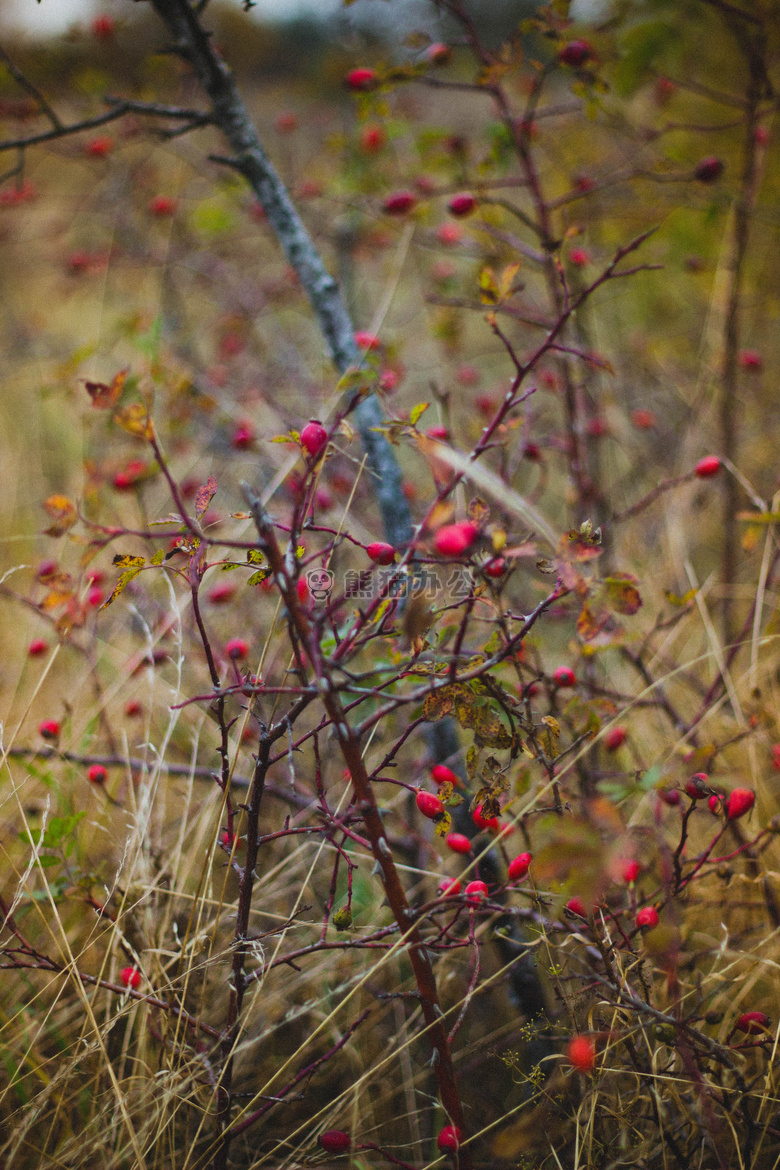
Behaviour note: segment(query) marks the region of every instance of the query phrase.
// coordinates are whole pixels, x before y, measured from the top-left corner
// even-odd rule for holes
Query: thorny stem
[[[307,654],[321,691],[323,704],[334,726],[340,749],[350,774],[356,807],[361,814],[378,870],[382,877],[386,898],[399,928],[407,940],[408,953],[432,1050],[431,1062],[437,1078],[442,1104],[451,1122],[465,1133],[466,1128],[461,1099],[456,1080],[442,1011],[439,1005],[435,978],[423,939],[408,903],[387,839],[383,823],[363,758],[359,735],[350,726],[311,622],[299,601],[294,581],[290,575],[271,523],[258,497],[247,484],[242,486],[257,529],[260,547],[266,556],[287,608],[290,622]],[[460,1157],[460,1170],[471,1170],[472,1162],[467,1148],[463,1148]]]

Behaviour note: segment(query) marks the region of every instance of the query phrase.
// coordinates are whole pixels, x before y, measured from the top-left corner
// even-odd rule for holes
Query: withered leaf
[[[195,509],[196,517],[199,519],[205,514],[213,497],[216,493],[218,489],[217,481],[214,476],[209,476],[207,482],[198,489],[195,498]]]
[[[114,421],[126,431],[132,435],[148,440],[154,439],[155,435],[154,425],[145,405],[140,403],[135,403],[116,411],[114,415]]]
[[[122,394],[129,371],[129,369],[124,369],[117,373],[110,384],[99,382],[85,381],[85,387],[91,399],[91,405],[97,409],[109,409],[115,406]]]
[[[45,530],[46,535],[57,536],[62,535],[72,527],[78,518],[76,506],[69,498],[63,495],[56,494],[47,498],[43,503],[43,507],[53,522],[49,528]]]

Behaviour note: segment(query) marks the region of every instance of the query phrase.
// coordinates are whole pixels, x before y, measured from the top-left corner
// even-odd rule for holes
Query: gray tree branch
[[[266,154],[231,71],[218,54],[188,0],[151,0],[153,7],[169,31],[176,51],[191,65],[211,102],[213,121],[228,141],[235,155],[229,162],[245,176],[266,213],[269,223],[299,279],[313,309],[335,365],[341,372],[360,363],[360,355],[354,340],[354,326],[334,276],[327,269],[286,188]],[[392,448],[384,436],[373,429],[383,422],[382,406],[373,395],[357,403],[355,416],[367,456],[387,539],[395,546],[409,542],[412,534],[411,514],[402,490],[401,471]]]

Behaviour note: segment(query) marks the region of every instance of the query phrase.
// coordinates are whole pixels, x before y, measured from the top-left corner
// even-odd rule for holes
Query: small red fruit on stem
[[[735,1023],[734,1028],[746,1034],[759,1034],[765,1031],[768,1027],[770,1023],[769,1017],[764,1013],[760,1011],[749,1011],[739,1016]]]
[[[707,794],[707,790],[709,783],[709,776],[703,772],[692,775],[686,783],[685,788],[686,795],[693,800],[701,799]]]
[[[694,177],[702,183],[709,184],[716,182],[723,172],[724,168],[724,164],[722,160],[716,156],[707,156],[699,161],[694,170]]]
[[[383,202],[382,207],[383,211],[388,215],[401,216],[406,214],[412,210],[417,202],[416,197],[412,191],[398,191],[386,197]]]
[[[423,816],[432,820],[439,816],[444,810],[444,806],[441,800],[433,794],[421,790],[416,793],[416,804],[418,809]]]
[[[343,1131],[337,1130],[329,1130],[319,1135],[318,1142],[322,1149],[330,1153],[343,1153],[351,1149],[352,1142],[350,1135]]]
[[[564,666],[559,666],[554,670],[553,678],[556,684],[560,688],[566,688],[576,686],[576,675],[570,667]]]
[[[102,785],[106,782],[108,775],[107,769],[103,765],[95,764],[89,767],[87,774],[88,779],[92,784]]]
[[[587,1073],[592,1071],[595,1065],[596,1054],[594,1041],[588,1036],[575,1036],[568,1043],[566,1053],[569,1063],[579,1072]]]
[[[47,642],[41,638],[32,640],[28,648],[28,655],[34,657],[39,656],[45,653],[47,649]]]
[[[641,866],[638,861],[631,859],[624,859],[621,863],[621,875],[624,881],[628,884],[633,884],[641,871]]]
[[[392,545],[384,542],[374,542],[367,546],[366,551],[372,562],[381,566],[388,566],[393,563],[395,556],[395,550]]]
[[[500,557],[494,557],[483,566],[483,573],[488,577],[492,579],[497,579],[501,577],[505,574],[507,566],[505,558]]]
[[[425,57],[428,62],[435,65],[443,65],[449,62],[452,56],[452,51],[449,45],[439,42],[434,42],[425,51]]]
[[[623,725],[618,725],[609,729],[604,738],[604,745],[607,751],[613,752],[618,750],[626,741],[627,737],[627,730]]]
[[[301,444],[309,456],[313,458],[319,455],[323,450],[327,444],[328,438],[327,432],[320,422],[316,420],[310,420],[300,433],[300,438]]]
[[[248,654],[249,650],[248,644],[244,639],[236,637],[229,640],[225,646],[225,653],[227,657],[234,661],[245,658]]]
[[[582,899],[578,896],[574,896],[567,901],[566,905],[566,909],[575,914],[585,918],[587,917],[587,909]]]
[[[440,883],[438,887],[438,892],[440,896],[449,897],[453,897],[459,895],[461,891],[461,883],[456,879],[445,878]]]
[[[457,1126],[451,1125],[447,1125],[441,1129],[437,1137],[437,1147],[442,1152],[455,1152],[459,1149],[462,1138],[461,1130]]]
[[[148,206],[148,210],[150,214],[156,217],[161,218],[173,215],[176,211],[178,206],[178,201],[174,198],[162,195],[158,195],[150,200]]]
[[[519,880],[525,876],[529,870],[532,859],[532,853],[524,852],[513,858],[508,867],[508,876],[511,881],[515,881]]]
[[[716,455],[711,455],[703,458],[697,463],[694,469],[695,475],[700,478],[711,478],[719,472],[721,465],[720,459]]]
[[[636,924],[639,929],[650,929],[658,925],[659,921],[659,914],[655,907],[650,906],[640,909],[636,916]]]
[[[346,76],[344,82],[347,88],[355,92],[365,92],[375,88],[378,80],[374,70],[367,67],[359,67],[350,71]]]
[[[448,202],[448,209],[451,215],[458,218],[463,218],[472,214],[477,209],[477,201],[473,194],[469,192],[465,192],[456,195]]]
[[[467,902],[472,905],[478,905],[488,896],[488,888],[485,882],[479,880],[475,880],[466,885],[464,892]]]
[[[680,804],[681,797],[680,792],[676,789],[661,789],[658,793],[660,800],[672,807]]]
[[[559,61],[574,68],[580,68],[593,57],[594,53],[593,48],[589,42],[583,39],[574,39],[562,47],[558,55]]]
[[[141,981],[141,975],[137,968],[131,966],[127,966],[120,971],[119,977],[122,984],[126,987],[136,990],[140,987]]]
[[[38,730],[40,735],[46,739],[55,739],[59,736],[61,728],[60,723],[55,720],[44,720],[39,725]]]
[[[431,770],[431,775],[434,782],[439,786],[446,783],[450,783],[454,786],[458,786],[461,783],[460,779],[453,770],[443,764],[435,764]]]
[[[479,534],[477,526],[470,522],[467,521],[445,526],[438,530],[434,538],[434,546],[437,552],[444,556],[450,556],[457,557],[468,551],[477,539]]]
[[[499,821],[497,817],[484,817],[482,814],[482,805],[480,804],[473,809],[472,820],[477,828],[484,831],[490,830],[497,831],[499,827]]]
[[[727,819],[736,819],[746,814],[753,808],[755,801],[755,793],[751,790],[743,788],[735,788],[729,795],[726,806]]]
[[[461,833],[454,832],[447,834],[446,841],[448,848],[454,852],[461,854],[469,854],[471,851],[471,844],[468,837]]]

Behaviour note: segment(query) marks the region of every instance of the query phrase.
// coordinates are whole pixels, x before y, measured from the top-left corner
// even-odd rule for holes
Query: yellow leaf
[[[63,495],[53,495],[44,500],[43,507],[54,523],[46,530],[46,534],[54,536],[62,535],[71,528],[78,518],[77,510],[73,502],[67,497]]]
[[[141,567],[146,563],[145,558],[128,554],[118,554],[114,556],[112,563],[118,568]]]
[[[411,409],[409,418],[411,426],[416,426],[416,425],[420,418],[428,408],[430,404],[427,401],[416,405]]]
[[[134,403],[115,412],[114,421],[126,431],[135,436],[151,441],[155,436],[154,425],[145,405],[141,403]]]

